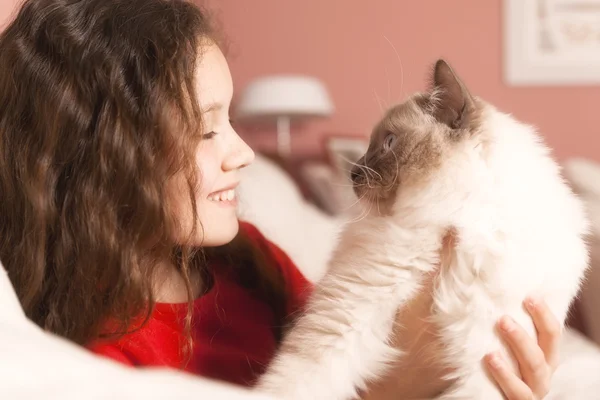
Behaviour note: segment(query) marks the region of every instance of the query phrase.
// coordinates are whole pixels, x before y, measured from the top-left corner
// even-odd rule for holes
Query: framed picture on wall
[[[514,86],[535,85],[600,85],[600,0],[504,0],[504,73],[507,83]]]

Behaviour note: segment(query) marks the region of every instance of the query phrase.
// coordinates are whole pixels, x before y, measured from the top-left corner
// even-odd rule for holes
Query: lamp
[[[292,119],[302,119],[314,117],[324,117],[329,115],[333,112],[334,108],[324,84],[316,78],[296,75],[282,75],[262,77],[251,82],[243,92],[237,107],[237,117],[241,119],[252,118],[272,118],[277,120],[277,142],[279,155],[288,156],[291,151],[290,125]]]

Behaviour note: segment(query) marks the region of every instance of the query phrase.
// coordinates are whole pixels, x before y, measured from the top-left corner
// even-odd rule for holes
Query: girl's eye
[[[215,136],[216,136],[217,133],[213,131],[207,133],[202,136],[203,139],[211,139]]]

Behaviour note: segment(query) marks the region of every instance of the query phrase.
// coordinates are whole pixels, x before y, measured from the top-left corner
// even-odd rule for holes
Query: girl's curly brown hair
[[[166,183],[177,173],[186,174],[190,198],[195,212],[195,189],[198,183],[194,154],[201,136],[201,118],[194,81],[196,66],[206,45],[216,39],[206,15],[196,6],[184,0],[27,0],[0,37],[0,255],[27,315],[40,326],[82,345],[100,337],[106,318],[122,322],[116,333],[125,333],[134,318],[145,312],[149,317],[153,304],[152,279],[157,260],[175,260],[191,294],[190,271],[204,268],[208,254],[173,242],[178,225],[170,209]],[[241,236],[218,253],[241,257],[233,262],[244,264],[243,282],[271,303],[279,317],[284,307],[283,285],[276,268],[267,265]]]

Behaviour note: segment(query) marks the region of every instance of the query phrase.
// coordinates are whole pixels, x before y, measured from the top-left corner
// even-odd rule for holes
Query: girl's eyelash
[[[203,135],[203,139],[210,139],[217,135],[217,132],[212,131]],[[233,126],[235,122],[233,119],[229,119],[229,124]]]

